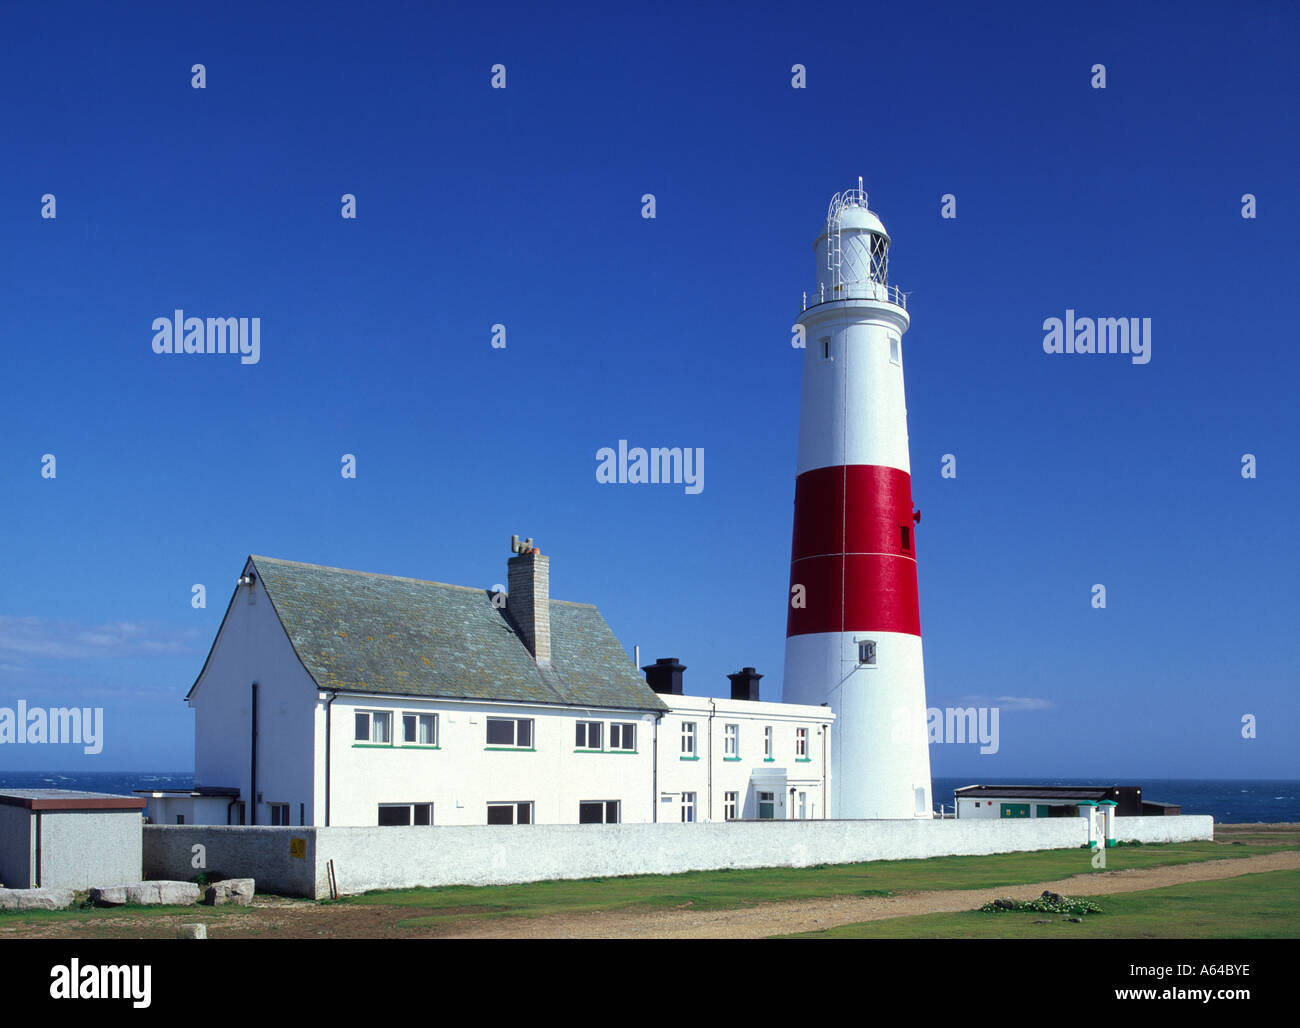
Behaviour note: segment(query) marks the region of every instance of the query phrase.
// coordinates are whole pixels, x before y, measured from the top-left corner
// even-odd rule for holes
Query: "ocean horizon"
[[[1129,777],[1110,779],[1044,776],[1036,778],[1002,778],[986,780],[985,784],[1070,786],[1138,785],[1148,801],[1181,805],[1183,814],[1211,815],[1217,824],[1300,822],[1300,780],[1244,779],[1168,779]],[[119,771],[0,771],[0,788],[21,789],[52,788],[98,792],[116,795],[132,795],[135,790],[189,789],[193,784],[193,772]],[[936,806],[952,810],[954,789],[982,781],[974,776],[932,778],[932,790]]]

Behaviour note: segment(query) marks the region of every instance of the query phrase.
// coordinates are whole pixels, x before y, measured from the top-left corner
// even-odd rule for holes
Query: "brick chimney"
[[[507,612],[522,640],[539,665],[549,665],[551,661],[551,641],[549,607],[549,558],[541,554],[530,538],[521,544],[516,536],[511,539],[516,555],[508,560],[507,599]]]
[[[679,663],[676,657],[658,659],[655,664],[642,667],[647,682],[655,693],[681,695],[683,691],[682,682],[686,666]]]
[[[739,672],[727,675],[731,683],[731,699],[759,701],[759,680],[764,676],[756,672],[754,667],[744,667]]]

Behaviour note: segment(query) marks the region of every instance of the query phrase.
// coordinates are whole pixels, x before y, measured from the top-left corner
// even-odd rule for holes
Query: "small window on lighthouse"
[[[876,641],[860,641],[858,644],[858,661],[860,665],[876,665]]]
[[[900,525],[901,543],[901,547],[904,552],[910,552],[912,548],[911,543],[910,526]]]
[[[896,338],[890,337],[890,360],[892,364],[900,365],[900,341]]]
[[[821,337],[822,360],[831,360],[830,349],[830,336]]]

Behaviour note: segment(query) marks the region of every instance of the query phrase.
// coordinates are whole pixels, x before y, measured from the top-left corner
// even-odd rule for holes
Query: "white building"
[[[758,681],[762,676],[749,667],[729,676],[732,683],[732,699],[681,695],[681,677],[685,668],[671,657],[646,667],[647,679],[670,707],[660,722],[658,788],[661,820],[818,819],[828,817],[825,785],[830,766],[830,731],[834,716],[828,707],[758,702]]]
[[[144,792],[154,823],[365,826],[415,824],[458,825],[681,821],[827,817],[830,709],[760,702],[753,668],[736,673],[731,700],[681,695],[681,665],[671,659],[649,666],[643,680],[595,606],[549,599],[549,559],[526,545],[508,563],[509,594],[254,556],[248,559],[204,667],[186,698],[195,713],[195,788],[188,792]]]

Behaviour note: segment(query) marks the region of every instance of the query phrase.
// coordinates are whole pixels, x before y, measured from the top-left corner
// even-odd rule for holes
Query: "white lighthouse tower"
[[[819,282],[801,314],[805,343],[783,698],[789,703],[829,704],[836,716],[833,726],[831,816],[837,818],[931,818],[931,785],[917,585],[915,523],[912,501],[901,340],[909,325],[905,294],[888,284],[889,237],[879,218],[869,210],[861,178],[858,187],[833,196],[823,230],[815,242]]]

